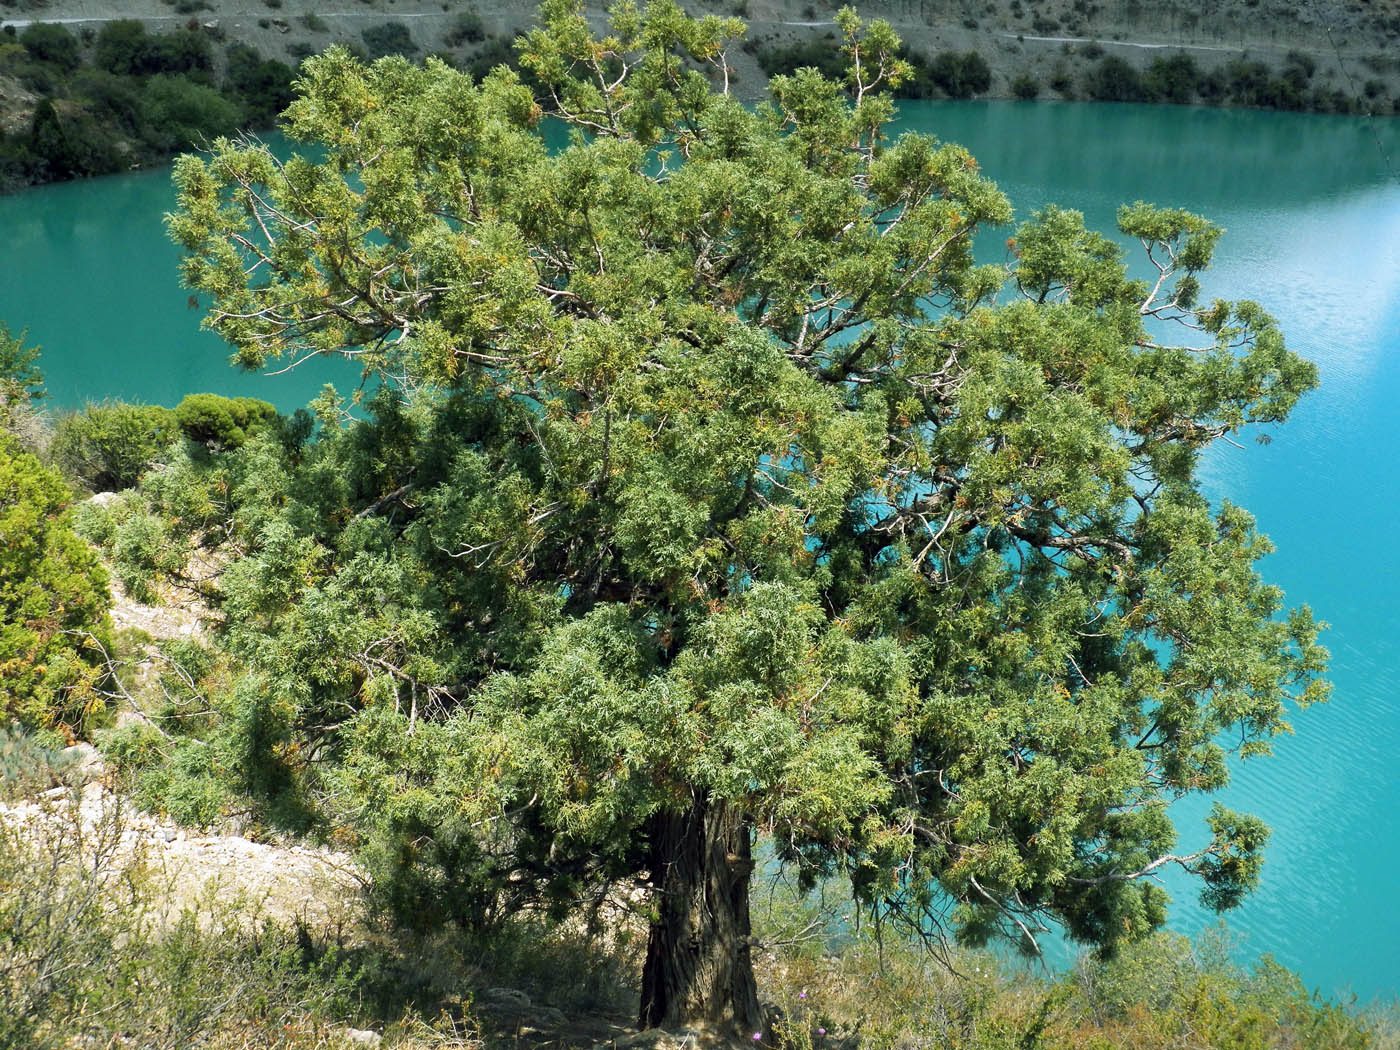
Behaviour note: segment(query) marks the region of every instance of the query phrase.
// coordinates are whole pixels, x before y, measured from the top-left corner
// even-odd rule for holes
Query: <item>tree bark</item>
[[[750,826],[739,810],[727,803],[698,798],[686,812],[657,814],[651,828],[651,874],[657,912],[652,923],[642,981],[640,1024],[643,1028],[708,1024],[749,1037],[763,1028],[752,965],[748,888],[753,867]]]

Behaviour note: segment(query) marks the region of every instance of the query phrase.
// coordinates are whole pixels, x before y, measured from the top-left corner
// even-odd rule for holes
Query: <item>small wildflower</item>
[[[805,999],[807,996],[807,992],[803,991],[799,993],[798,999]]]
[[[755,1032],[753,1035],[753,1039],[756,1041],[760,1041],[762,1037],[761,1032]]]
[[[824,1035],[827,1033],[826,1032],[825,1028],[818,1028],[818,1034],[820,1035]]]

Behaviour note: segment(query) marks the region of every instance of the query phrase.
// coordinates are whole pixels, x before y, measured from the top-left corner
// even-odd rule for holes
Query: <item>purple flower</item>
[[[761,1032],[755,1032],[753,1035],[753,1039],[756,1041],[760,1041],[762,1037]]]
[[[803,991],[799,993],[798,999],[805,999],[807,996],[807,992]]]
[[[818,1034],[820,1035],[824,1035],[827,1033],[826,1032],[825,1028],[818,1028]]]

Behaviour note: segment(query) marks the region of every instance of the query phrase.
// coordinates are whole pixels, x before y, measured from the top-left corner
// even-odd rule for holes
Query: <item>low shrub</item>
[[[417,52],[417,47],[406,24],[399,22],[386,22],[380,25],[366,28],[361,35],[371,60],[393,54],[411,55]]]
[[[469,11],[460,13],[456,16],[451,27],[444,33],[444,43],[450,48],[457,48],[469,43],[479,43],[484,41],[486,37],[483,21],[477,13]]]
[[[1102,58],[1085,74],[1083,84],[1085,94],[1090,98],[1099,101],[1143,101],[1147,96],[1141,76],[1125,59],[1110,55]]]
[[[1155,58],[1142,76],[1141,83],[1145,95],[1154,100],[1178,104],[1190,104],[1195,98],[1202,78],[1200,69],[1194,58],[1182,51],[1172,56]]]
[[[119,402],[89,404],[83,411],[67,415],[59,420],[50,452],[56,463],[68,476],[92,491],[119,490],[133,486],[179,436],[175,414],[167,408]]]
[[[1036,99],[1040,90],[1038,82],[1032,77],[1027,74],[1021,74],[1012,81],[1011,86],[1012,91],[1017,99],[1028,101]]]
[[[0,434],[0,567],[0,726],[16,722],[31,730],[62,724],[82,732],[103,712],[103,698],[100,687],[107,669],[99,648],[108,626],[107,613],[111,604],[106,575],[91,549],[74,533],[68,489],[56,473],[43,467],[34,456],[22,450],[11,436]]]
[[[80,45],[78,41],[66,27],[60,24],[35,22],[29,25],[19,36],[19,40],[25,49],[35,60],[51,64],[64,73],[70,73],[78,68],[81,63]]]

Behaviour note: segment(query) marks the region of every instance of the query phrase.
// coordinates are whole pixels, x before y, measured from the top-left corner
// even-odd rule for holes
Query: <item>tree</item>
[[[20,447],[12,436],[0,432],[0,722],[17,721],[30,729],[63,725],[80,730],[102,706],[101,683],[105,669],[100,650],[111,602],[106,577],[94,553],[73,531],[68,509],[69,494],[60,477]]]
[[[46,394],[43,385],[43,374],[38,362],[40,347],[23,345],[28,331],[21,331],[18,336],[13,335],[5,322],[0,321],[0,427],[9,428],[17,414],[39,402]]]
[[[1285,725],[1286,706],[1325,696],[1316,624],[1253,571],[1269,546],[1240,507],[1208,505],[1194,478],[1202,448],[1247,426],[1280,422],[1316,378],[1256,303],[1197,302],[1219,230],[1191,213],[1136,204],[1119,212],[1120,229],[1146,247],[1151,281],[1129,279],[1117,245],[1053,208],[1019,228],[1010,268],[975,266],[971,238],[1012,211],[965,150],[914,134],[888,139],[889,88],[906,73],[889,26],[839,15],[850,71],[842,84],[809,69],[772,79],[771,101],[750,111],[729,95],[724,47],[743,27],[733,20],[687,18],[672,2],[616,9],[601,39],[569,0],[547,0],[520,53],[540,97],[502,67],[478,84],[440,63],[387,58],[366,69],[337,48],[307,62],[285,126],[325,156],[280,161],[256,143],[228,143],[176,165],[185,280],[213,302],[208,321],[247,365],[341,353],[385,380],[364,418],[345,417],[329,393],[295,439],[252,438],[219,469],[239,556],[220,581],[230,644],[261,676],[240,717],[250,744],[330,815],[361,832],[383,888],[411,917],[483,919],[533,902],[572,908],[618,880],[638,879],[651,903],[640,1020],[648,1026],[706,1019],[758,1031],[747,899],[757,834],[807,882],[844,870],[865,910],[933,939],[950,930],[970,944],[1004,935],[1030,952],[1046,918],[1108,951],[1163,924],[1166,895],[1149,876],[1172,863],[1196,874],[1211,905],[1233,906],[1256,881],[1267,831],[1257,819],[1215,808],[1207,848],[1177,855],[1167,801],[1226,783],[1228,752],[1260,753]],[[544,115],[570,130],[566,147],[546,148]]]

